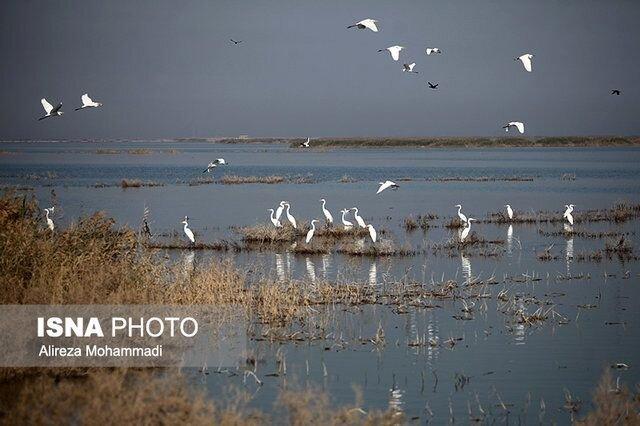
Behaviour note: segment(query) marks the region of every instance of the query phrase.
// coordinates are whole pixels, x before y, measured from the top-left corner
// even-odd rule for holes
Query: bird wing
[[[385,190],[386,189],[393,185],[393,183],[389,181],[387,181],[380,185],[380,186],[376,194],[378,194]]]
[[[62,105],[62,103],[59,103],[58,105],[51,110],[51,114],[55,114],[61,109]]]
[[[377,236],[376,230],[372,227],[369,227],[369,231],[370,235],[371,238],[374,243],[376,242]]]
[[[42,98],[41,101],[41,103],[46,113],[49,114],[53,110],[53,106],[44,98]]]
[[[396,48],[390,48],[388,49],[394,61],[398,61],[399,59],[399,57],[400,49]]]
[[[526,71],[531,72],[532,70],[532,63],[531,58],[527,55],[523,55],[519,57]]]
[[[94,103],[87,93],[83,94],[81,98],[84,107],[85,106],[90,106]]]
[[[366,19],[364,20],[359,22],[358,24],[362,25],[374,32],[378,32],[378,29],[375,22],[371,19]]]
[[[525,129],[524,128],[524,123],[520,122],[515,122],[514,124],[515,126],[521,134],[523,134]]]

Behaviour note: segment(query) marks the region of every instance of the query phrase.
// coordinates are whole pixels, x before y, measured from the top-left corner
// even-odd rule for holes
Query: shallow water
[[[605,367],[620,361],[631,365],[631,369],[612,373],[631,386],[639,381],[640,320],[635,313],[633,301],[639,297],[637,262],[622,262],[614,256],[598,262],[579,261],[577,255],[604,248],[604,238],[545,236],[542,232],[561,231],[562,223],[525,225],[473,224],[473,230],[481,237],[505,241],[496,248],[500,255],[486,258],[471,250],[450,254],[432,252],[432,245],[445,243],[456,236],[441,225],[455,215],[454,204],[462,203],[465,214],[481,219],[510,203],[518,213],[545,210],[562,212],[565,203],[575,203],[577,210],[609,208],[617,201],[640,202],[640,148],[567,149],[363,149],[307,151],[266,144],[222,145],[197,142],[126,141],[118,142],[0,142],[0,186],[32,187],[42,206],[56,204],[54,221],[61,228],[83,215],[102,209],[120,223],[138,227],[145,206],[149,206],[151,230],[166,240],[182,238],[180,219],[187,214],[199,241],[240,239],[230,227],[267,223],[267,210],[283,199],[291,201],[293,214],[301,221],[321,217],[319,198],[324,197],[336,220],[341,208],[358,206],[367,223],[387,232],[383,237],[419,251],[415,256],[356,258],[335,254],[300,256],[287,251],[227,253],[170,251],[170,256],[188,264],[204,265],[212,258],[231,257],[251,275],[286,281],[294,279],[306,286],[320,280],[339,283],[364,282],[378,289],[399,281],[432,285],[444,278],[462,283],[494,276],[499,283],[482,287],[494,297],[478,301],[471,320],[454,319],[462,313],[462,301],[434,301],[436,308],[409,307],[399,312],[395,306],[338,307],[329,314],[332,336],[318,341],[278,344],[254,340],[249,345],[259,360],[258,374],[265,383],[260,389],[250,382],[245,387],[256,392],[251,404],[269,410],[279,388],[309,382],[329,391],[334,401],[353,401],[352,383],[362,388],[366,409],[398,406],[409,416],[440,423],[450,419],[449,403],[456,421],[468,421],[468,402],[474,414],[479,414],[476,393],[488,419],[520,420],[569,422],[569,414],[563,409],[565,388],[585,402],[583,412],[589,409],[590,394]],[[213,171],[216,178],[222,174],[302,176],[314,182],[305,184],[187,185],[190,180],[200,178],[207,161],[223,156],[231,164]],[[517,301],[532,297],[553,302],[555,311],[565,319],[527,327],[513,322],[495,296],[503,290]],[[627,233],[633,244],[640,229],[637,219],[624,223],[577,223],[575,231]],[[204,386],[214,395],[231,382],[243,387],[242,376],[193,374],[194,386]],[[429,212],[437,214],[436,227],[407,233],[402,226],[405,217]],[[533,181],[449,182],[426,180],[456,176],[466,178],[527,176]],[[117,186],[122,179],[137,179],[162,183],[160,187],[123,189]],[[403,179],[399,190],[376,195],[377,181]],[[274,377],[276,354],[287,358],[287,376]],[[385,345],[361,342],[375,335],[379,325],[385,329]],[[415,347],[408,343],[425,336],[438,340],[439,345]],[[551,245],[557,260],[542,262],[535,255]],[[515,282],[504,278],[524,275],[540,277],[539,281]],[[451,337],[463,338],[452,347],[443,343]],[[150,154],[127,154],[127,150],[148,149]],[[563,173],[575,173],[576,180],[560,180]],[[538,306],[522,304],[523,309],[531,314]],[[98,150],[117,150],[117,154],[97,154]],[[351,183],[338,182],[345,175],[356,180]],[[541,414],[540,399],[545,401],[546,411]],[[115,185],[96,189],[96,184]]]

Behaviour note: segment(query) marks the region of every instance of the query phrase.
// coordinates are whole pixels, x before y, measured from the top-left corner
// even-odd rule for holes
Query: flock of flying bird
[[[353,223],[344,218],[349,211],[354,211],[354,217],[359,227],[368,229],[371,239],[375,244],[378,234],[372,224],[366,224],[359,214],[357,206],[341,210],[341,221],[345,229],[353,228]],[[290,225],[297,229],[297,223],[290,211],[290,203],[282,200],[276,209],[269,209],[271,223],[278,228],[283,227],[280,218],[284,210]],[[40,101],[46,114],[37,120],[43,120],[50,117],[59,117],[63,115],[61,101],[55,107],[44,98]],[[375,33],[379,31],[378,26],[379,20],[367,18],[346,27],[362,30],[369,30]],[[471,227],[471,222],[477,220],[473,218],[468,218],[461,212],[462,206],[458,204],[458,217],[465,226],[459,235],[461,242],[465,240],[469,234]],[[82,105],[74,110],[78,111],[84,109],[101,107],[103,103],[93,101],[86,92],[81,97]],[[383,49],[379,49],[378,52],[388,52],[393,61],[399,61],[401,52],[406,48],[397,44]],[[532,61],[535,55],[526,53],[513,59],[519,61],[527,72],[532,72]],[[523,122],[517,121],[511,121],[502,126],[507,132],[514,127],[522,135],[525,131],[525,126]],[[188,223],[188,215],[182,221],[184,233],[191,243],[195,243],[195,237]],[[208,164],[203,173],[210,173],[218,166],[229,164],[222,158],[218,158]],[[390,188],[395,189],[399,187],[395,182],[389,180],[381,182],[376,194],[380,194],[384,190]],[[319,200],[322,204],[322,211],[328,224],[333,224],[333,217],[326,207],[326,199]],[[55,225],[49,215],[54,213],[54,207],[44,209],[48,228],[53,231]],[[566,209],[563,217],[573,226],[573,204],[565,205]],[[314,218],[311,222],[311,227],[306,236],[305,240],[308,244],[313,237],[315,230],[315,224],[320,221]],[[414,70],[416,63],[412,62],[403,64],[402,72],[419,74]],[[428,56],[442,54],[442,50],[437,47],[427,47],[425,52]],[[510,205],[505,205],[509,219],[513,219],[513,211]],[[304,142],[300,143],[300,148],[310,148],[310,137]],[[439,84],[428,81],[428,87],[434,90],[438,89]],[[230,42],[237,46],[244,41],[231,38]],[[622,91],[613,88],[611,95],[620,95]]]

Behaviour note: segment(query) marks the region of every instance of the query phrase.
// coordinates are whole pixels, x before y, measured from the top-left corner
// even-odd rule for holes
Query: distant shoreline
[[[607,147],[640,146],[640,136],[570,136],[568,137],[538,137],[534,138],[516,137],[423,137],[351,138],[325,138],[311,139],[310,148],[379,148],[398,147],[447,148],[477,148],[548,147]],[[230,144],[239,143],[280,143],[296,147],[306,138],[176,138],[175,142],[193,142],[226,143]]]

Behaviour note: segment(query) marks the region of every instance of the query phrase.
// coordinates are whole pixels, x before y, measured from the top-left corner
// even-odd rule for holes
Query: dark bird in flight
[[[230,39],[231,42],[235,44],[233,45],[237,45],[243,42],[242,40],[238,41],[234,40],[235,39]]]
[[[428,85],[430,89],[437,89],[439,84],[439,83],[434,84],[430,82],[428,82]]]
[[[621,91],[617,89],[615,89],[611,91],[611,94],[614,95],[620,95],[621,93]]]

